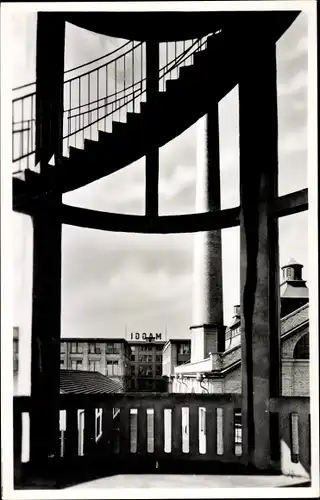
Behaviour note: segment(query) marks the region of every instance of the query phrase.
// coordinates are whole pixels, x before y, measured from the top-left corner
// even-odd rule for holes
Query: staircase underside
[[[264,24],[267,30],[273,24],[278,25],[280,33],[284,24],[290,25],[299,13],[298,11],[223,12],[217,11],[205,12],[105,12],[93,13],[83,12],[64,14],[67,21],[80,27],[97,33],[114,37],[140,41],[147,41],[151,40],[160,42],[185,40],[199,38],[224,28],[238,29],[241,24],[245,30],[257,24]]]

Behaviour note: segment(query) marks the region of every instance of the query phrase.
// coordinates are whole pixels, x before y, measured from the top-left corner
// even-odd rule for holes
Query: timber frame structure
[[[110,448],[111,408],[116,404],[120,409],[120,456],[128,458],[130,438],[127,431],[130,407],[139,407],[138,454],[144,459],[148,454],[145,432],[148,404],[155,410],[155,431],[154,457],[163,456],[163,412],[171,407],[173,418],[172,458],[181,456],[181,406],[188,405],[190,413],[190,459],[205,459],[191,440],[197,428],[199,404],[207,406],[207,459],[227,463],[239,462],[260,471],[278,471],[284,469],[279,442],[285,440],[292,452],[292,461],[296,453],[296,435],[289,432],[291,413],[299,414],[300,451],[300,460],[310,472],[309,438],[300,426],[309,422],[309,398],[280,398],[278,218],[308,209],[308,189],[278,197],[278,132],[276,66],[276,42],[295,20],[299,12],[276,12],[218,13],[183,13],[144,13],[145,22],[134,23],[130,13],[38,13],[37,42],[37,76],[33,92],[28,92],[13,101],[22,110],[19,131],[13,127],[14,136],[20,139],[19,154],[14,153],[14,164],[20,166],[13,176],[13,209],[32,217],[34,236],[31,397],[14,397],[15,475],[17,484],[23,484],[26,464],[21,463],[22,412],[30,413],[30,465],[34,474],[40,477],[49,463],[62,469],[78,460],[76,410],[83,407],[86,411],[85,458],[114,456]],[[108,231],[138,233],[178,233],[208,231],[240,226],[241,257],[242,395],[187,395],[116,395],[104,398],[90,396],[76,397],[59,395],[61,288],[61,244],[62,224]],[[214,107],[237,83],[239,87],[240,142],[240,207],[187,215],[160,216],[158,208],[159,148],[207,113],[209,104]],[[135,73],[127,86],[127,92],[119,97],[115,89],[113,111],[109,110],[107,99],[99,88],[99,72],[94,97],[89,95],[85,103],[80,102],[66,108],[65,95],[74,90],[66,78],[64,68],[65,26],[66,21],[98,33],[138,41],[138,49],[133,42],[125,56],[115,56],[113,63],[140,48],[145,60],[144,73],[136,86]],[[106,213],[67,205],[62,202],[63,194],[125,167],[141,156],[146,156],[145,216]],[[94,126],[93,113],[98,113],[97,123],[108,115],[114,120],[116,111],[124,108],[128,115],[128,123],[114,122],[112,133],[98,130],[99,141],[85,138],[80,149],[69,144],[70,133],[65,134],[65,122],[84,113]],[[187,58],[186,46],[166,67],[180,70],[179,79],[166,81],[166,91],[160,92],[159,43],[194,40],[189,53],[193,55],[193,65],[178,65]],[[241,407],[243,431],[241,458],[234,456],[232,443],[227,436],[233,432],[233,409]],[[93,409],[104,407],[105,437],[96,454],[91,433],[94,426]],[[217,432],[215,412],[218,407],[225,409],[225,453],[218,453],[213,444]],[[59,412],[62,408],[68,412],[64,458],[59,455]],[[135,112],[135,103],[140,89],[147,99],[141,103],[141,113]],[[218,126],[212,128],[210,140],[219,148]],[[23,165],[23,159],[33,156],[36,169]],[[83,84],[88,72],[72,80]],[[27,116],[25,102],[31,102],[31,114]],[[69,158],[64,152],[65,139],[70,150]],[[81,119],[77,134],[82,132]],[[216,182],[213,175],[207,182]]]

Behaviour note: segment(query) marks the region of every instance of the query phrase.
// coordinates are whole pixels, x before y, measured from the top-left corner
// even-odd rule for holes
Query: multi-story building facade
[[[191,339],[171,339],[166,342],[163,348],[162,355],[162,375],[169,377],[173,372],[175,366],[179,366],[190,361],[191,349]]]
[[[113,380],[120,381],[124,389],[127,390],[131,374],[131,350],[128,342],[124,339],[78,338],[66,338],[61,339],[60,350],[60,369],[77,370],[99,372]]]
[[[130,341],[129,344],[131,348],[131,375],[132,385],[131,390],[136,391],[161,391],[166,390],[166,385],[162,375],[162,352],[165,342],[161,340],[155,340],[155,336],[143,336],[144,340],[140,340]]]

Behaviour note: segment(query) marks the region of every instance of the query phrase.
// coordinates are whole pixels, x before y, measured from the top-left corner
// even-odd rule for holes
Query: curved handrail
[[[69,83],[74,80],[88,75],[105,67],[109,65],[110,64],[115,62],[121,58],[126,56],[127,54],[131,52],[143,44],[141,42],[139,43],[131,49],[127,50],[125,53],[121,54],[115,58],[110,61],[87,72],[80,75],[78,75],[68,80],[66,80],[65,79],[64,84]]]
[[[89,129],[90,139],[99,122],[103,124],[102,128],[106,131],[108,117],[118,114],[120,120],[120,112],[124,107],[132,106],[135,113],[136,104],[142,101],[142,96],[146,93],[147,85],[146,75],[144,78],[143,62],[146,55],[143,49],[144,42],[129,41],[114,51],[106,55],[67,71],[70,72],[93,63],[112,54],[118,53],[116,57],[93,69],[64,81],[64,85],[70,85],[65,90],[66,103],[70,106],[73,98],[72,94],[75,90],[74,98],[78,101],[77,105],[63,109],[63,122],[67,128],[61,139],[65,141],[64,146],[69,147],[75,143],[76,148],[79,139],[83,143],[86,136],[84,131]],[[26,160],[28,165],[24,168],[29,168],[29,159],[36,151],[35,143],[36,129],[35,119],[36,115],[36,92],[31,92],[25,95],[13,99],[12,103],[14,107],[12,127],[15,140],[13,147],[13,162]],[[193,40],[190,46],[186,50],[183,42],[183,52],[180,52],[181,45],[174,44],[174,58],[168,61],[168,43],[166,47],[166,61],[159,69],[159,84],[163,81],[163,91],[167,74],[175,73],[178,68],[196,53],[201,50],[207,42],[211,33],[200,39]],[[136,75],[135,66],[136,50],[141,48],[141,57],[139,49],[138,57],[140,57],[141,79],[134,81]],[[103,87],[107,93],[104,97],[99,97],[99,87],[101,79],[106,81]],[[115,90],[112,94],[108,94],[108,83],[111,77],[115,83],[111,85]],[[117,69],[123,72],[124,80],[119,84],[117,77]],[[132,54],[129,64],[126,71],[126,58],[128,54]],[[81,86],[87,96],[87,102],[82,104],[84,95],[81,91]],[[90,96],[97,96],[96,100],[90,100]],[[126,78],[129,78],[130,85],[126,85]],[[76,79],[77,81],[76,87],[71,87]],[[122,52],[130,43],[131,47]],[[28,128],[24,129],[23,124],[27,124]],[[176,53],[178,45],[179,55]],[[16,126],[20,130],[14,130]],[[95,78],[91,77],[94,72]]]
[[[122,49],[130,43],[132,42],[129,40],[124,44],[111,52],[92,60],[77,66],[73,68],[67,69],[69,70],[64,71],[64,74],[67,74],[71,72],[82,68],[99,61],[117,52]],[[15,91],[23,89],[36,84],[36,81],[34,81],[14,88],[11,90]],[[114,61],[115,59],[112,61],[110,61],[110,63]],[[85,72],[84,75],[86,74]]]
[[[142,83],[146,82],[146,77],[123,89],[121,89],[114,93],[104,97],[97,100],[86,103],[79,106],[75,106],[63,111],[68,112],[85,107],[87,107],[100,101],[105,101],[111,97],[115,96],[128,90],[140,84],[140,93],[136,93],[133,91],[113,101],[107,103],[105,102],[99,106],[73,115],[67,118],[70,119],[86,115],[86,114],[96,112],[104,107],[115,103],[133,95],[137,97],[143,95],[146,91],[146,89],[142,91]],[[160,82],[169,72],[178,67],[180,63],[186,59],[186,55],[194,45],[195,45],[199,42],[195,42],[190,48],[179,56],[176,61],[172,61],[165,65],[159,69],[159,75],[162,70],[166,69],[166,70],[159,79]],[[76,131],[71,134],[72,135],[92,125],[105,118],[109,114],[105,114],[107,115],[100,116],[98,120],[91,122],[84,127]],[[200,48],[206,43],[207,39],[197,46]],[[175,63],[170,67],[169,67],[173,62]],[[111,113],[118,110],[118,108]],[[187,56],[190,57],[191,53]]]

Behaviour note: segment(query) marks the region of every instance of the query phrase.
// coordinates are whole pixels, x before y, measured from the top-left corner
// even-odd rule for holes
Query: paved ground
[[[67,490],[99,488],[161,488],[209,488],[258,487],[288,487],[297,485],[309,481],[302,478],[293,478],[285,476],[270,476],[234,475],[230,476],[224,475],[187,475],[135,474],[120,474],[65,488]]]

